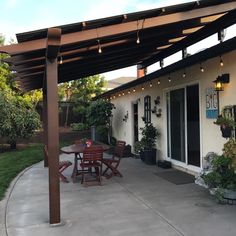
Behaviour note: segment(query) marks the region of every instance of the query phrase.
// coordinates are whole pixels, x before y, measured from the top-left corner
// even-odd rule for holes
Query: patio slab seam
[[[5,194],[5,195],[4,199],[0,202],[0,208],[2,208],[2,212],[0,220],[4,222],[0,222],[0,225],[2,225],[6,236],[10,235],[8,233],[7,221],[8,205],[13,191],[16,185],[19,180],[26,172],[34,167],[40,163],[40,162],[28,167],[19,173],[12,181]]]
[[[123,188],[128,192],[128,194],[135,198],[136,200],[140,202],[153,212],[155,214],[159,216],[164,222],[168,224],[170,228],[171,228],[178,234],[182,236],[185,236],[185,234],[173,224],[157,210],[155,209],[143,199],[138,196],[133,192],[131,191],[126,187],[119,182],[120,181],[115,180],[115,182],[116,182]]]

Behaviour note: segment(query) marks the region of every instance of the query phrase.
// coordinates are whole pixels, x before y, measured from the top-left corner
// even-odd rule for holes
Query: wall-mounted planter
[[[222,133],[222,137],[226,138],[230,138],[232,134],[232,127],[228,126],[225,126],[221,125],[220,128]]]

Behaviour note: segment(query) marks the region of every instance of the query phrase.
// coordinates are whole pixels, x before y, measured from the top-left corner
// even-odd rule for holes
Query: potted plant
[[[234,120],[231,119],[223,116],[221,115],[219,115],[217,119],[214,123],[220,126],[221,131],[222,133],[222,137],[226,138],[230,138],[232,134],[232,131],[235,126],[235,124]]]
[[[139,147],[140,151],[140,158],[147,164],[152,165],[156,164],[156,142],[158,135],[159,137],[159,133],[156,128],[157,127],[154,127],[152,123],[146,123],[144,128],[140,128],[142,136]]]
[[[236,141],[231,138],[224,146],[223,153],[223,155],[219,156],[216,155],[211,161],[211,171],[203,175],[202,177],[205,183],[210,190],[210,192],[214,194],[219,201],[219,202],[228,203],[230,200],[230,203],[235,202],[236,204],[236,167],[235,163],[236,157],[235,152],[236,154]]]

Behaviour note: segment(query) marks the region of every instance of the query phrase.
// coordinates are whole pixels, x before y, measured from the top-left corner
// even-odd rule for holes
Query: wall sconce
[[[160,107],[158,110],[158,105],[160,105],[160,96],[157,96],[155,100],[154,99],[154,104],[155,104],[152,110],[151,110],[154,115],[155,113],[157,117],[161,117],[161,114],[162,110]]]
[[[223,85],[223,84],[228,83],[230,82],[230,78],[229,74],[222,74],[222,75],[217,77],[216,80],[212,81],[215,83],[215,90],[217,93],[217,103],[218,115],[220,111],[220,106],[219,102],[220,104],[219,97],[219,92],[224,90]]]
[[[213,81],[215,84],[215,91],[223,91],[224,89],[223,84],[228,83],[230,82],[230,78],[229,74],[224,74],[222,75],[217,77],[217,79]]]
[[[126,122],[127,122],[128,118],[128,110],[127,112],[124,116],[123,121]]]

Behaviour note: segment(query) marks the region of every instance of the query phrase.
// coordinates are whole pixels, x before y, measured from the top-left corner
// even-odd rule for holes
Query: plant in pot
[[[146,127],[140,128],[142,136],[140,143],[140,158],[147,164],[152,165],[156,164],[156,141],[158,136],[160,135],[156,127],[154,127],[152,123],[146,123],[145,126]]]
[[[214,157],[211,162],[212,168],[212,170],[202,176],[203,180],[210,190],[210,192],[214,194],[218,200],[219,202],[226,203],[236,203],[236,169],[235,162],[236,158],[235,154],[236,150],[236,141],[232,139],[231,139],[224,145],[223,154],[223,155]]]
[[[232,131],[235,126],[235,124],[234,120],[231,119],[223,116],[221,115],[219,115],[217,119],[214,123],[217,125],[219,125],[222,133],[222,137],[226,138],[230,138],[232,134]]]

